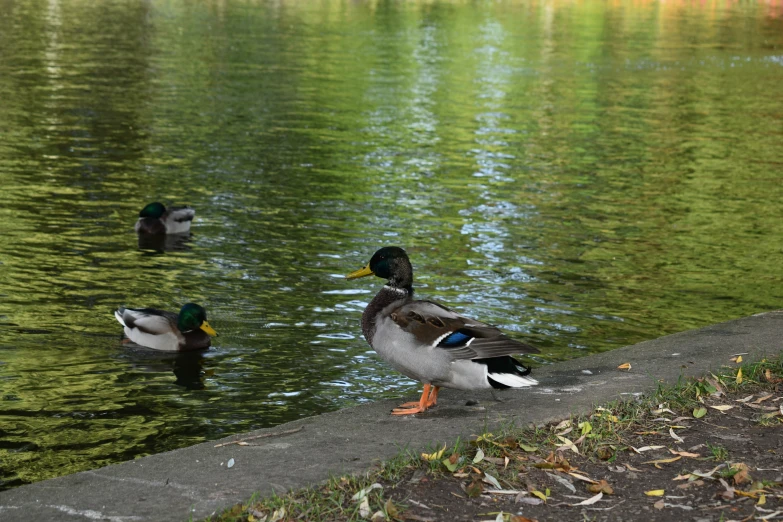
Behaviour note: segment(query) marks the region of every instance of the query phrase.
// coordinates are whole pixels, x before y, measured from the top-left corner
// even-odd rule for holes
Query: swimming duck
[[[424,384],[424,389],[419,401],[406,403],[392,411],[392,415],[405,415],[423,412],[435,404],[441,387],[469,390],[518,388],[536,385],[537,381],[527,376],[531,370],[509,355],[521,353],[539,353],[536,348],[507,337],[497,328],[463,316],[435,302],[413,299],[413,271],[407,253],[400,247],[383,247],[373,255],[368,265],[347,275],[348,280],[374,275],[388,280],[364,311],[362,317],[362,330],[365,338],[375,351],[401,373]]]
[[[121,307],[114,312],[115,317],[124,328],[125,335],[136,344],[157,350],[174,352],[207,349],[210,345],[210,336],[217,336],[216,332],[207,322],[205,308],[193,303],[188,303],[183,306],[178,314],[150,308],[136,309]]]
[[[191,223],[195,215],[195,210],[188,206],[180,207],[171,207],[167,209],[164,205],[158,202],[154,202],[145,206],[139,213],[139,218],[135,226],[135,231],[139,234],[181,234],[189,232]]]

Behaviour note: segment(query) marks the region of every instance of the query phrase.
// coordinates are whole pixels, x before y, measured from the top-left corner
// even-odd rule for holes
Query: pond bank
[[[504,402],[495,402],[490,395],[444,390],[437,407],[427,414],[410,418],[396,418],[387,414],[400,400],[382,401],[305,419],[268,429],[231,437],[91,471],[61,477],[0,493],[0,516],[4,521],[43,520],[180,521],[203,518],[218,510],[248,499],[255,491],[266,495],[323,481],[331,474],[362,472],[375,461],[393,457],[406,445],[418,451],[458,437],[467,437],[499,422],[542,423],[577,412],[586,413],[593,404],[653,390],[659,380],[675,383],[680,376],[695,376],[729,363],[731,355],[742,352],[745,360],[751,362],[782,351],[783,311],[760,314],[538,369],[534,376],[541,382],[537,388],[499,394]],[[631,363],[631,371],[617,370],[622,363]],[[478,406],[464,406],[469,399],[478,399]],[[247,445],[225,444],[245,438]]]

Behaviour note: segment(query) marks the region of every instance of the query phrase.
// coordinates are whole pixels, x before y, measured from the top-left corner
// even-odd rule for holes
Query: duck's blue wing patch
[[[440,341],[438,344],[439,347],[451,348],[466,345],[474,336],[470,335],[458,330],[453,332]]]

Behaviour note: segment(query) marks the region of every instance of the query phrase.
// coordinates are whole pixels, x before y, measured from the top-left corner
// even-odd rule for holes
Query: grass
[[[675,385],[660,384],[653,394],[632,400],[612,402],[596,408],[590,414],[573,416],[557,424],[524,428],[511,425],[502,426],[490,432],[486,429],[473,441],[456,440],[451,446],[431,449],[420,455],[406,450],[372,471],[359,476],[334,477],[320,486],[262,498],[252,498],[246,503],[236,505],[209,520],[223,522],[278,522],[286,520],[352,521],[371,520],[399,520],[407,505],[386,498],[383,494],[412,472],[424,473],[433,480],[460,469],[479,471],[478,477],[494,477],[502,488],[524,488],[514,466],[508,466],[508,458],[532,464],[525,456],[530,454],[549,455],[532,465],[543,469],[568,467],[567,452],[556,451],[560,446],[578,443],[579,453],[594,461],[613,462],[619,452],[629,450],[641,434],[670,432],[671,427],[660,418],[665,414],[690,417],[705,406],[705,399],[723,393],[750,393],[783,380],[783,359],[779,357],[736,368],[728,368],[716,375],[712,374],[699,379],[682,379]],[[720,445],[708,445],[710,460],[726,463],[729,458],[728,450]],[[755,421],[761,425],[781,425],[782,417],[777,414],[757,414]],[[387,487],[367,491],[365,503],[354,500],[356,494],[381,481]],[[476,479],[466,489],[467,496],[478,496],[482,491],[481,479]],[[727,464],[722,473],[728,478],[739,472],[739,468]],[[548,496],[546,490],[531,494],[544,498]]]

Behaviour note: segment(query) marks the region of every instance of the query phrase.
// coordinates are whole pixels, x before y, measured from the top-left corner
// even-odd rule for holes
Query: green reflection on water
[[[411,391],[416,385],[394,373],[367,348],[359,329],[360,311],[382,281],[345,282],[340,276],[362,265],[381,244],[402,244],[412,254],[419,292],[505,329],[542,347],[541,365],[781,306],[782,152],[783,13],[773,4],[501,3],[308,3],[223,2],[201,4],[22,0],[5,4],[0,22],[0,214],[5,240],[0,245],[0,486],[5,488]],[[177,309],[186,301],[202,302],[220,336],[209,353],[166,356],[126,348],[111,312],[119,304]],[[140,207],[153,200],[190,204],[198,210],[192,238],[164,254],[140,249],[131,228]]]

